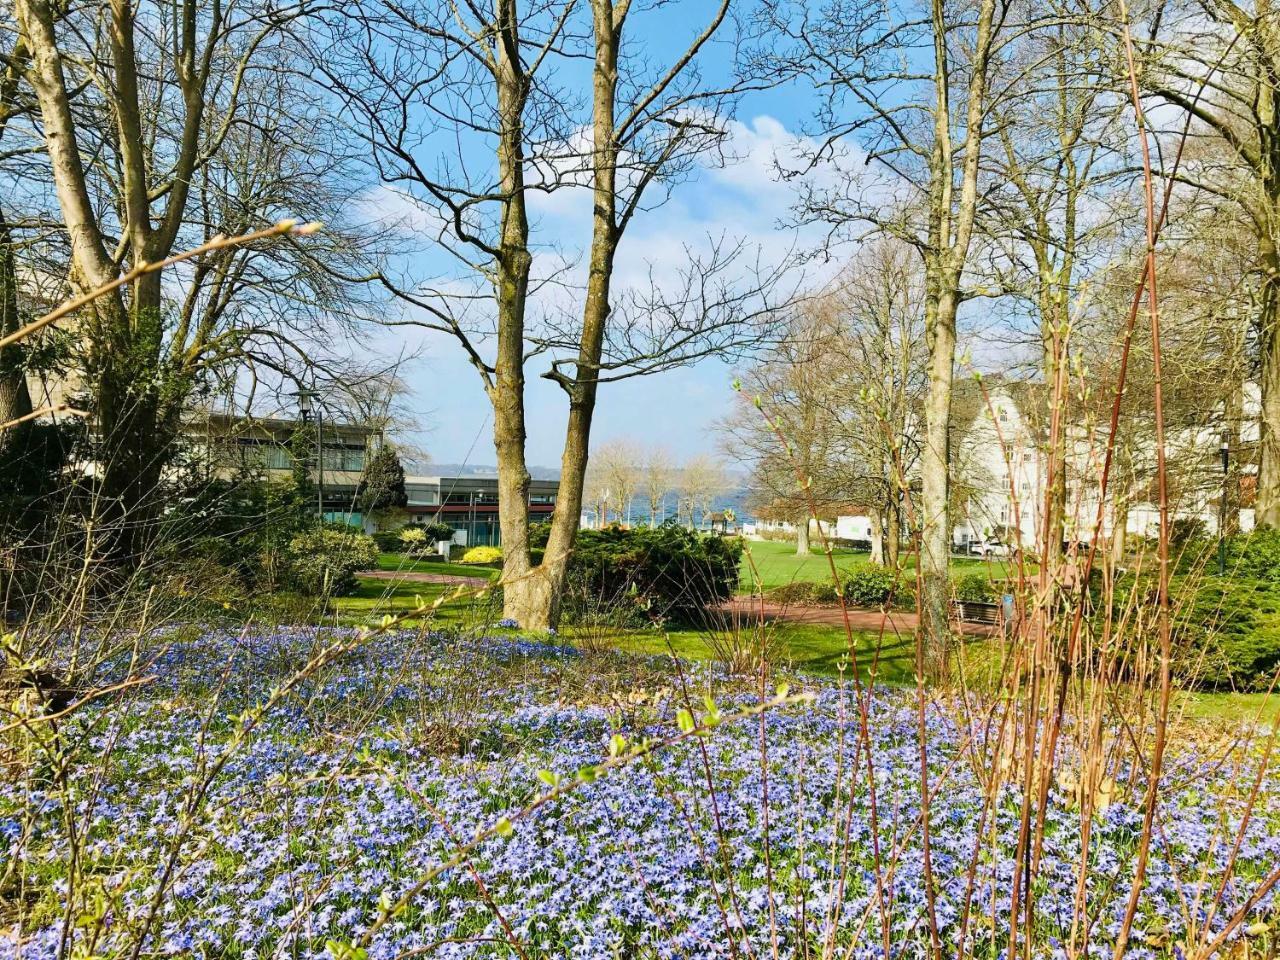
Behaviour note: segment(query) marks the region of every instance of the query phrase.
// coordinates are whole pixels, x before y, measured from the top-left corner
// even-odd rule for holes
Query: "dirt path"
[[[721,610],[733,617],[739,623],[758,623],[762,613],[765,620],[783,620],[788,622],[818,624],[842,627],[844,622],[842,612],[838,607],[777,604],[747,596],[740,596],[721,606]],[[848,613],[851,628],[861,631],[879,631],[883,622],[886,633],[911,634],[918,624],[918,614],[893,610],[886,616],[878,611],[851,608]],[[955,624],[963,634],[971,636],[994,636],[999,629],[988,624],[962,623]]]
[[[471,577],[409,571],[379,570],[361,571],[357,576],[375,579],[409,583],[413,582],[422,583],[474,586],[485,586],[490,582],[488,578]]]

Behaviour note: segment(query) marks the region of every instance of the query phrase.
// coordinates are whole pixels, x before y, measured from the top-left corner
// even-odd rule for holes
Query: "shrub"
[[[464,553],[459,562],[463,564],[482,565],[493,565],[499,563],[502,559],[502,551],[500,547],[484,546],[477,546],[469,549]]]
[[[834,605],[839,603],[840,595],[836,584],[828,580],[820,580],[812,584],[812,600],[815,604],[826,605]]]
[[[419,526],[407,526],[398,531],[398,538],[401,549],[408,553],[419,553],[428,549],[429,539],[425,530]]]
[[[1211,687],[1238,689],[1265,688],[1280,663],[1280,582],[1250,578],[1205,577],[1197,585],[1190,603],[1185,602],[1175,621],[1176,660],[1183,680]]]
[[[854,568],[845,578],[842,585],[842,592],[847,603],[852,606],[869,607],[880,607],[886,603],[894,589],[895,577],[892,571],[881,565],[868,563]]]
[[[1227,569],[1233,578],[1268,581],[1280,583],[1280,530],[1262,529],[1249,534],[1230,538],[1228,542]]]
[[[290,541],[285,557],[290,582],[300,592],[312,596],[327,593],[334,596],[344,596],[354,592],[357,585],[355,572],[375,566],[378,556],[378,548],[373,538],[348,528],[320,527],[295,537]]]
[[[442,541],[451,541],[454,534],[454,529],[449,524],[441,522],[435,522],[425,525],[424,530],[428,541],[433,544]]]
[[[966,573],[955,579],[952,586],[954,598],[960,601],[975,603],[990,603],[996,599],[996,589],[985,572],[975,570]]]
[[[670,523],[661,527],[626,530],[619,528],[580,532],[571,566],[572,582],[580,597],[629,598],[629,602],[648,619],[700,624],[708,608],[730,598],[738,586],[742,541],[736,538],[696,533]]]
[[[403,545],[400,536],[402,530],[378,530],[373,533],[372,536],[380,551],[392,553],[402,551]]]

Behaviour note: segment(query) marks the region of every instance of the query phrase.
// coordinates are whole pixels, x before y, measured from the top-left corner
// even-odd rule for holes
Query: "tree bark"
[[[32,413],[32,404],[23,363],[23,343],[14,343],[0,349],[0,426]],[[0,336],[11,334],[23,326],[18,306],[16,268],[10,231],[2,210],[0,210]],[[28,432],[17,428],[0,431],[0,450],[15,441],[21,433]]]
[[[977,210],[979,161],[983,137],[982,129],[987,105],[987,79],[991,50],[995,0],[980,0],[968,85],[963,156],[957,197],[953,151],[947,18],[941,0],[935,0],[932,8],[935,66],[934,139],[930,155],[928,249],[926,257],[926,291],[925,324],[929,351],[927,395],[925,401],[925,438],[920,458],[922,484],[920,566],[922,582],[920,608],[924,645],[924,668],[934,679],[945,680],[950,644],[948,614],[950,590],[949,441],[956,341],[956,317],[961,295],[960,289]]]
[[[804,517],[797,521],[796,528],[796,556],[806,556],[811,554],[811,546],[809,524],[809,518]]]
[[[503,614],[529,629],[548,629],[554,625],[556,611],[550,610],[544,598],[554,593],[543,572],[533,569],[529,546],[529,475],[525,451],[526,440],[524,351],[525,311],[532,258],[528,248],[529,231],[524,180],[524,112],[527,99],[526,83],[518,59],[520,44],[515,0],[501,0],[498,6],[495,74],[500,128],[497,154],[500,188],[504,197],[497,264],[496,292],[498,316],[497,348],[494,377],[488,392],[494,413],[494,439],[498,472],[499,522],[503,552]],[[557,501],[556,515],[562,511],[562,499]]]
[[[954,292],[945,291],[926,307],[926,324],[930,334],[929,388],[925,403],[925,441],[920,454],[922,523],[920,554],[922,585],[920,611],[926,646],[926,668],[934,678],[945,678],[949,643],[948,607],[950,591],[949,576],[950,539],[949,495],[949,441],[956,338]]]
[[[883,565],[885,561],[884,540],[884,521],[878,509],[872,509],[869,516],[871,531],[870,562]]]
[[[893,500],[889,505],[886,517],[886,553],[887,565],[891,568],[896,570],[898,565],[901,536],[901,508],[897,501],[897,494],[895,489]]]
[[[1270,238],[1263,238],[1260,247],[1260,258],[1264,273],[1258,325],[1261,353],[1259,380],[1261,407],[1257,495],[1255,520],[1258,526],[1280,529],[1280,250]]]

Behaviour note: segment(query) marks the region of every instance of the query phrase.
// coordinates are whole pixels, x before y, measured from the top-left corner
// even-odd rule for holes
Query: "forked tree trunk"
[[[623,20],[614,16],[612,4],[599,0],[592,4],[595,41],[593,80],[593,229],[582,330],[574,379],[560,383],[569,394],[570,404],[563,451],[560,484],[548,542],[541,565],[527,570],[515,591],[505,587],[503,612],[528,629],[553,629],[559,625],[561,602],[580,521],[592,422],[596,401],[604,336],[610,310],[610,286],[614,258],[620,237],[616,212],[616,180],[617,146],[614,138],[618,43]],[[526,538],[523,561],[529,567]],[[522,502],[527,505],[527,482]],[[504,562],[504,582],[509,574]]]

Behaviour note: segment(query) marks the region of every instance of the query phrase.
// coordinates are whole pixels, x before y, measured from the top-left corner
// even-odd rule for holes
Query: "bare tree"
[[[289,27],[307,12],[306,4],[207,4],[194,0],[158,7],[121,0],[64,11],[47,0],[18,0],[17,22],[31,58],[25,72],[38,103],[43,139],[69,248],[71,283],[80,292],[105,286],[125,267],[157,262],[218,232],[239,232],[291,214],[336,212],[316,194],[324,174],[308,167],[323,155],[318,117],[306,127],[307,142],[282,136],[298,117],[283,110],[284,104],[305,102],[288,70],[298,51]],[[77,330],[83,348],[82,385],[94,397],[103,502],[118,515],[131,517],[117,539],[126,553],[144,537],[185,403],[196,386],[218,380],[228,364],[253,362],[279,369],[282,353],[301,352],[279,310],[288,301],[292,318],[308,296],[319,311],[331,305],[336,279],[315,264],[316,251],[293,239],[278,247],[219,248],[183,267],[148,272],[96,299],[80,316]],[[339,224],[331,245],[346,243]]]
[[[1060,551],[1067,509],[1067,428],[1070,404],[1070,354],[1076,321],[1088,315],[1080,299],[1093,268],[1107,265],[1108,246],[1123,237],[1121,226],[1131,204],[1121,147],[1126,141],[1117,78],[1110,66],[1111,55],[1088,8],[1069,0],[1049,6],[1054,21],[1017,39],[1005,49],[1000,80],[1004,91],[991,111],[999,145],[986,158],[992,184],[979,226],[988,247],[998,289],[1027,304],[1036,324],[1040,404],[1026,411],[1043,437],[1046,455],[1044,513],[1037,535],[1042,556],[1052,558]]]
[[[842,437],[842,446],[848,451],[846,484],[851,498],[868,506],[872,529],[872,559],[896,567],[904,523],[903,497],[918,466],[920,413],[927,386],[923,307],[924,303],[922,268],[909,247],[888,237],[863,246],[833,287],[831,295],[841,321],[841,336],[835,345],[839,352],[839,374],[831,392],[837,406],[829,419]]]
[[[926,670],[943,673],[947,658],[950,538],[948,457],[958,309],[973,292],[962,286],[979,206],[980,159],[993,101],[988,84],[997,61],[1007,8],[991,0],[955,4],[942,0],[908,5],[905,11],[874,3],[846,0],[826,6],[817,18],[806,7],[765,6],[769,41],[754,60],[751,69],[769,76],[809,77],[824,97],[817,116],[819,147],[809,159],[809,169],[823,169],[826,161],[841,159],[840,144],[854,139],[884,174],[872,180],[850,174],[831,187],[828,178],[816,180],[802,195],[801,216],[840,230],[858,225],[889,233],[917,249],[924,265],[925,329],[929,352],[929,390],[924,407],[919,508],[922,629],[925,635]]]
[[[1259,294],[1252,313],[1252,330],[1261,400],[1256,519],[1261,525],[1280,528],[1280,241],[1280,165],[1275,158],[1280,136],[1280,114],[1276,101],[1276,77],[1280,75],[1280,19],[1270,0],[1216,0],[1207,3],[1171,2],[1158,4],[1150,19],[1155,29],[1142,79],[1148,91],[1179,110],[1199,128],[1215,135],[1224,148],[1219,154],[1200,154],[1175,169],[1172,160],[1166,161],[1164,175],[1239,207],[1255,244],[1254,263]]]
[[[599,446],[592,454],[589,470],[594,476],[593,488],[609,491],[607,499],[615,505],[615,511],[620,522],[626,525],[631,524],[631,506],[641,486],[641,453],[635,444],[625,439],[613,439]]]
[[[721,242],[679,274],[644,289],[614,290],[615,258],[630,223],[703,156],[714,157],[727,132],[720,111],[733,91],[702,82],[697,69],[703,50],[727,22],[728,2],[724,0],[665,63],[631,35],[638,12],[627,1],[593,0],[586,24],[574,4],[500,0],[491,11],[418,3],[386,9],[356,8],[334,27],[334,44],[318,64],[366,137],[381,175],[433,222],[437,242],[456,259],[456,272],[444,286],[387,278],[385,283],[416,310],[401,322],[440,330],[455,338],[481,378],[493,408],[504,560],[504,614],[531,628],[554,626],[581,511],[592,420],[599,384],[669,368],[757,342],[770,315],[761,300],[774,281],[741,246]],[[527,362],[540,355],[548,360],[545,376],[565,390],[569,413],[562,458],[560,491],[544,559],[535,566],[528,548],[528,482],[524,393]],[[565,286],[563,257],[536,271],[529,213],[529,195],[559,189],[588,189],[593,202],[585,288],[579,308],[554,307],[530,316],[530,301],[577,295]],[[578,57],[593,63],[588,90],[565,87],[558,67]]]
[[[728,489],[729,483],[721,463],[711,455],[699,453],[689,458],[679,469],[678,491],[679,511],[691,529],[697,528],[699,518],[704,517],[713,510],[714,500]]]
[[[827,507],[850,496],[848,448],[839,421],[848,412],[837,404],[842,331],[838,307],[831,296],[808,298],[792,315],[786,337],[741,377],[740,401],[723,423],[725,453],[751,466],[753,488],[767,495],[769,509],[796,525],[796,554],[807,555],[810,551],[809,519],[815,505],[823,517]]]
[[[648,520],[650,527],[657,526],[665,517],[665,505],[666,499],[674,484],[676,473],[672,456],[666,448],[659,445],[648,446],[644,451],[640,468],[641,486],[648,503]]]

